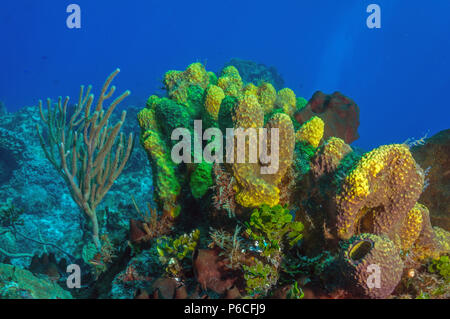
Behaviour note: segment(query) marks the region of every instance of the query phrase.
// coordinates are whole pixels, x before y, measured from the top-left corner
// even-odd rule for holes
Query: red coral
[[[219,256],[218,250],[214,249],[199,249],[194,255],[194,271],[198,282],[201,284],[203,289],[207,288],[219,294],[222,294],[232,287],[237,278],[232,276],[232,272],[226,269],[224,261]]]
[[[359,106],[351,99],[338,92],[329,95],[317,90],[311,98],[306,106],[295,114],[295,118],[301,125],[314,116],[320,117],[325,122],[325,129],[323,139],[324,141],[329,137],[339,137],[349,144],[359,138],[357,130],[359,125]]]

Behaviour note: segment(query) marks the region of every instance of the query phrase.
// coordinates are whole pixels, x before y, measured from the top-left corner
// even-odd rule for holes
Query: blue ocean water
[[[9,111],[15,111],[26,105],[35,105],[38,99],[68,95],[76,99],[80,84],[92,84],[98,89],[108,74],[118,66],[123,70],[115,82],[119,90],[131,89],[132,93],[125,104],[142,106],[149,94],[161,93],[161,76],[169,69],[183,69],[195,60],[204,63],[208,70],[218,71],[231,58],[236,57],[275,66],[285,80],[285,85],[308,100],[317,89],[329,93],[338,90],[355,100],[360,108],[360,138],[353,144],[368,149],[383,144],[401,142],[411,137],[420,137],[429,131],[429,136],[449,127],[450,112],[445,94],[450,91],[450,1],[444,0],[423,1],[359,0],[334,1],[330,0],[304,1],[103,1],[17,0],[0,3],[0,97]],[[77,3],[82,9],[82,29],[68,29],[66,25],[66,7],[71,3]],[[381,29],[370,29],[366,26],[367,6],[373,2],[381,6]]]

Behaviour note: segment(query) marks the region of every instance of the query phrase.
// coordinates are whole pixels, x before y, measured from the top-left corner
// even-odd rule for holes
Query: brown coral
[[[193,259],[194,270],[197,280],[204,289],[210,289],[218,294],[222,294],[232,287],[237,278],[232,275],[234,274],[225,267],[225,262],[219,257],[219,253],[217,249],[201,249],[196,251],[195,251]]]
[[[401,279],[403,271],[403,263],[400,257],[400,252],[396,245],[385,236],[379,236],[372,234],[362,234],[352,237],[350,240],[343,248],[339,260],[343,278],[346,286],[349,292],[356,297],[385,298],[391,294]]]

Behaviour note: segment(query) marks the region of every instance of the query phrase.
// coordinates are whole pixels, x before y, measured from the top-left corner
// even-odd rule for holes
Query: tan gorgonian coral
[[[114,126],[109,125],[110,116],[118,104],[129,95],[129,91],[124,92],[112,102],[105,111],[103,107],[105,100],[110,99],[115,91],[115,85],[108,90],[111,83],[120,70],[116,69],[106,80],[104,84],[93,113],[90,112],[94,101],[94,96],[91,92],[91,85],[85,92],[83,86],[81,87],[78,104],[68,122],[66,122],[67,115],[68,97],[63,101],[60,97],[56,108],[52,109],[51,99],[47,99],[48,112],[44,114],[41,101],[39,101],[40,117],[47,127],[47,142],[43,137],[38,126],[36,127],[38,132],[42,148],[47,158],[63,178],[67,185],[73,199],[84,213],[91,223],[92,234],[95,245],[100,248],[99,228],[96,209],[122,171],[130,156],[133,144],[133,134],[129,135],[127,146],[125,147],[125,139],[120,130],[125,120],[127,112],[123,111],[120,121]]]

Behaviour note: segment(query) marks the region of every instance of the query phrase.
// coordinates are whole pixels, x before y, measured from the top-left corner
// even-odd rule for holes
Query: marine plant
[[[235,229],[234,233],[232,234],[222,230],[213,229],[211,228],[210,232],[210,236],[213,242],[209,247],[219,247],[220,251],[219,256],[223,257],[226,263],[225,266],[230,269],[239,269],[245,262],[246,257],[245,254],[248,248],[248,243],[244,241],[241,235],[241,226],[237,225]]]
[[[183,276],[183,261],[193,253],[199,241],[200,231],[197,229],[188,234],[183,234],[177,238],[174,238],[163,236],[157,239],[157,247],[156,247],[159,257],[161,263],[166,266],[166,274],[177,279]]]
[[[7,203],[6,207],[1,207],[0,210],[0,227],[13,227],[21,225],[23,225],[24,222],[22,218],[23,211],[24,210],[17,207],[12,203]]]
[[[246,292],[252,297],[259,297],[266,294],[278,281],[279,274],[275,266],[264,262],[260,260],[256,260],[255,264],[250,266],[243,265],[244,274],[244,278],[246,282]]]
[[[298,288],[298,283],[296,280],[292,286],[291,284],[291,286],[287,293],[287,299],[302,299],[304,298],[304,294],[303,290],[299,287]]]
[[[442,255],[437,259],[433,259],[430,263],[428,267],[428,270],[432,273],[438,273],[444,280],[447,284],[450,284],[450,257],[447,255]]]
[[[42,148],[47,158],[64,180],[73,199],[89,221],[94,244],[99,250],[101,246],[99,226],[96,209],[122,171],[130,156],[133,146],[133,136],[130,132],[127,144],[124,135],[120,131],[126,117],[126,111],[122,111],[121,120],[111,127],[109,120],[116,107],[129,95],[131,91],[126,91],[119,96],[104,110],[104,102],[112,97],[116,89],[115,85],[109,88],[113,80],[121,70],[117,69],[106,79],[99,97],[94,107],[94,96],[91,92],[92,87],[88,86],[87,91],[81,86],[78,102],[71,116],[68,112],[69,96],[63,100],[60,96],[55,107],[50,99],[47,99],[47,112],[43,111],[42,101],[39,101],[40,116],[47,129],[44,136],[37,124],[36,127]]]
[[[290,213],[289,210],[279,205],[272,207],[263,204],[259,209],[254,209],[247,224],[246,232],[252,239],[256,241],[256,245],[261,249],[262,255],[269,258],[274,255],[279,253],[285,246],[286,242],[289,248],[293,246],[303,237],[302,233],[304,226],[300,221],[293,221],[293,217]]]

